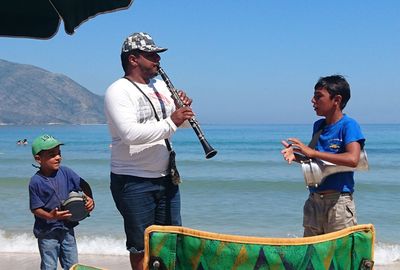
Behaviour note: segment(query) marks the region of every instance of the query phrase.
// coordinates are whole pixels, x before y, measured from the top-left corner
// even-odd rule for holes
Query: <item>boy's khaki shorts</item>
[[[348,193],[340,193],[336,193],[321,195],[317,193],[310,193],[308,200],[305,203],[303,211],[303,215],[304,237],[319,235],[340,230],[352,226],[357,225],[355,206],[352,194]]]

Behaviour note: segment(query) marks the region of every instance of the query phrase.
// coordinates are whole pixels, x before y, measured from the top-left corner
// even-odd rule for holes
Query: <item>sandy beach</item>
[[[23,253],[0,253],[0,269],[15,270],[25,270],[40,269],[40,258],[39,254]],[[128,255],[124,256],[98,255],[79,255],[79,260],[81,264],[93,266],[110,270],[128,270],[132,268],[130,268]],[[58,269],[62,269],[60,265]]]
[[[26,270],[39,269],[40,263],[40,258],[38,254],[18,253],[0,253],[0,269],[15,270]],[[128,256],[94,255],[79,255],[80,263],[83,264],[93,266],[110,270],[130,270],[129,260]],[[396,270],[400,269],[400,263],[396,264],[386,265],[377,265],[373,268],[376,270]]]

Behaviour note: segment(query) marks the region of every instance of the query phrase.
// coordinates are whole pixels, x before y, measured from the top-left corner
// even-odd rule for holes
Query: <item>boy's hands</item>
[[[50,217],[48,218],[51,219],[64,220],[70,218],[72,215],[69,210],[67,210],[59,211],[58,208],[56,208],[49,212]]]
[[[313,149],[309,147],[296,138],[289,138],[288,140],[290,143],[292,147],[294,152],[300,153],[304,155],[309,158],[314,158],[315,156],[316,150]]]
[[[295,153],[300,153],[305,156],[309,158],[311,158],[315,157],[316,150],[313,149],[309,147],[296,138],[290,138],[286,141],[285,140],[281,141],[281,142],[284,147],[285,147],[281,152],[285,160],[286,160],[290,165],[292,161],[296,161],[296,158]]]
[[[57,207],[55,208],[49,212],[48,212],[41,208],[39,208],[32,210],[33,214],[47,220],[66,220],[72,217],[72,215],[69,210],[60,210]],[[94,208],[95,204],[93,199],[84,193],[85,199],[85,207],[87,211],[91,212]]]
[[[94,208],[95,204],[94,205],[94,200],[90,197],[85,194],[84,193],[85,199],[85,205],[86,211],[87,209],[90,213]]]
[[[284,140],[280,141],[285,148],[281,151],[281,153],[286,161],[289,163],[287,164],[291,164],[292,161],[295,160],[294,151],[291,144]]]

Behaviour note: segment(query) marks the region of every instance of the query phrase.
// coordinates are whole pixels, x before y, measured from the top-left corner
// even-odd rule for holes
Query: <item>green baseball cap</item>
[[[52,136],[47,134],[45,134],[40,136],[35,139],[34,140],[32,144],[32,153],[33,155],[37,155],[40,151],[44,150],[48,150],[63,144],[63,143],[59,141]]]

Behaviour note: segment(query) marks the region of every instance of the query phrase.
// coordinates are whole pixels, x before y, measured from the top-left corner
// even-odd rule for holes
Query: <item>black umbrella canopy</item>
[[[61,20],[63,20],[66,33],[71,35],[78,26],[85,21],[99,14],[128,8],[134,0],[2,0],[0,4],[0,36],[17,37],[40,38],[46,39],[52,37],[57,33]]]

